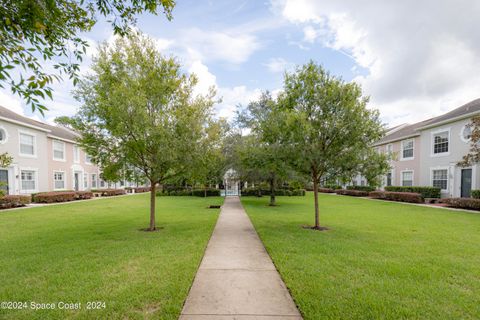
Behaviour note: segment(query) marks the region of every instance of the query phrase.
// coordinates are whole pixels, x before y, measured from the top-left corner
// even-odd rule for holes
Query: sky
[[[480,0],[411,0],[395,1],[373,0],[281,0],[207,1],[179,0],[173,12],[173,20],[169,21],[162,15],[143,14],[138,17],[137,28],[155,40],[158,49],[163,55],[176,57],[186,73],[195,73],[199,79],[196,93],[206,93],[211,86],[215,87],[220,102],[215,105],[217,116],[231,119],[238,105],[244,105],[258,97],[261,91],[268,90],[275,93],[281,90],[284,72],[291,72],[297,66],[312,60],[321,64],[333,74],[348,82],[355,81],[362,86],[364,94],[370,96],[368,107],[380,111],[382,121],[389,126],[415,122],[439,115],[480,97],[480,34],[479,30]],[[55,84],[53,100],[45,102],[49,109],[43,118],[38,112],[32,114],[31,109],[7,89],[0,90],[0,104],[17,112],[43,121],[52,122],[55,117],[74,114],[79,106],[72,96],[73,85],[68,80]],[[91,45],[81,66],[81,74],[87,74],[98,43],[113,40],[111,28],[106,22],[99,22],[90,33],[82,35]]]

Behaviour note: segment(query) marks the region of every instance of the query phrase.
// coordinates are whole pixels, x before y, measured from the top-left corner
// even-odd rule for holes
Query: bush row
[[[441,189],[436,187],[424,186],[412,186],[408,187],[404,186],[386,186],[384,191],[399,192],[419,193],[424,198],[440,198],[441,196]]]
[[[450,207],[466,209],[475,210],[480,210],[480,199],[474,198],[444,198],[446,199],[442,199],[442,202],[446,204]]]
[[[128,193],[141,193],[150,192],[150,187],[126,187],[125,190]]]
[[[107,196],[105,197],[112,196],[122,195],[126,194],[126,190],[122,189],[92,189],[91,192],[94,193],[98,194],[101,196]]]
[[[335,189],[323,187],[322,188],[318,188],[318,192],[321,193],[335,193],[335,190],[338,190],[342,188]]]
[[[334,191],[339,195],[344,195],[362,197],[367,197],[369,194],[369,192],[360,190],[353,190],[343,189],[339,189]]]
[[[477,190],[471,190],[471,197],[475,199],[480,199],[480,190],[476,189]]]
[[[90,199],[93,197],[93,193],[90,191],[57,191],[53,192],[43,192],[34,194],[32,197],[33,202],[38,203],[45,203],[64,202],[77,200],[81,200]]]
[[[379,191],[373,191],[369,193],[369,197],[376,199],[380,199],[394,201],[414,203],[424,203],[424,198],[419,193],[405,192],[399,192]]]
[[[354,185],[350,186],[347,186],[346,189],[349,190],[354,190],[370,192],[375,191],[376,189],[375,187],[369,186]]]
[[[5,209],[18,207],[22,207],[31,202],[31,196],[21,195],[6,195],[1,197],[0,198],[0,209]]]
[[[220,190],[211,188],[210,189],[206,189],[182,190],[169,190],[165,189],[161,191],[157,191],[156,194],[158,196],[191,196],[204,197],[205,195],[208,197],[216,196],[220,196]]]
[[[264,196],[270,196],[271,193],[270,190],[265,189],[251,188],[246,188],[241,191],[241,196],[255,196],[259,197]],[[275,196],[305,196],[305,189],[297,189],[293,190],[285,189],[279,189],[275,190]]]

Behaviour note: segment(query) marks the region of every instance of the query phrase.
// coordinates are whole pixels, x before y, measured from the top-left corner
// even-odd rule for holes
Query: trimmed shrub
[[[480,190],[478,189],[474,190],[471,190],[471,197],[475,199],[480,199]]]
[[[334,184],[326,184],[322,187],[325,188],[335,190],[343,189],[344,188],[340,185]]]
[[[386,186],[384,191],[395,192],[400,192],[419,193],[424,198],[440,198],[441,196],[441,189],[437,187],[425,186],[408,186],[410,187],[402,186]]]
[[[419,193],[403,192],[399,192],[379,191],[374,191],[369,193],[370,198],[379,199],[394,201],[413,203],[424,203],[424,198]]]
[[[343,195],[361,197],[366,197],[370,194],[367,191],[355,190],[341,189],[337,189],[339,190],[335,190],[335,194],[336,193],[339,195]]]
[[[76,198],[76,193],[72,191],[61,191],[57,192],[44,192],[38,193],[33,196],[33,201],[36,203],[48,203],[63,202],[74,201]]]
[[[187,190],[189,189],[181,190],[169,190],[163,189],[165,190],[158,191],[156,192],[156,196],[191,196],[204,197],[205,195],[205,190],[203,189]],[[206,190],[206,195],[207,197],[216,196],[220,196],[220,191],[221,190],[217,189],[210,188]]]
[[[136,192],[134,193],[139,193],[150,192],[150,187],[136,187],[132,189]]]
[[[262,195],[262,191],[260,189],[254,188],[246,188],[241,191],[241,195],[244,196],[254,196],[261,197]]]
[[[295,189],[297,190],[292,190],[291,192],[291,196],[305,196],[306,192],[306,190],[304,189]]]
[[[5,209],[25,206],[27,204],[31,203],[31,196],[25,195],[5,195],[1,197],[0,198],[0,209]]]
[[[480,210],[480,199],[468,198],[445,198],[447,199],[442,199],[442,202],[446,204],[450,207],[457,208],[473,210]]]
[[[319,188],[318,191],[320,193],[335,193],[335,190],[330,188]],[[335,189],[338,190],[342,190],[340,189]]]
[[[113,196],[122,195],[126,194],[126,191],[123,189],[92,189],[91,192],[100,194],[102,196]]]
[[[77,191],[76,193],[75,191],[75,196],[76,200],[80,200],[91,199],[93,196],[93,192],[89,191]]]
[[[266,196],[270,196],[270,191],[271,190],[267,189],[252,188],[242,189],[241,194],[243,196],[255,196],[259,197]],[[292,190],[288,189],[276,189],[275,192],[275,196],[305,196],[305,189],[296,189]]]
[[[205,195],[208,197],[216,196],[220,196],[220,191],[219,189],[215,189],[209,188],[207,189],[199,189],[193,190],[193,196],[201,197],[205,197]]]
[[[376,188],[371,186],[364,186],[356,185],[354,186],[347,186],[346,189],[349,190],[355,190],[362,191],[371,192],[376,190]]]

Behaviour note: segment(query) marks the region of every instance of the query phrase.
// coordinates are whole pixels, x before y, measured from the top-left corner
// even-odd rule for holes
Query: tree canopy
[[[111,25],[115,34],[122,35],[128,34],[136,22],[136,16],[145,11],[155,15],[160,7],[168,19],[172,19],[172,11],[175,4],[175,0],[136,0],[132,1],[108,0],[18,0],[14,1],[4,1],[0,7],[0,88],[9,87],[13,93],[17,94],[31,106],[33,111],[38,110],[42,112],[47,109],[41,99],[52,98],[52,90],[51,85],[55,80],[60,80],[63,74],[73,80],[74,84],[79,80],[79,64],[85,55],[88,44],[81,33],[88,32],[103,16]],[[54,71],[47,70],[44,66],[45,61],[55,60]]]

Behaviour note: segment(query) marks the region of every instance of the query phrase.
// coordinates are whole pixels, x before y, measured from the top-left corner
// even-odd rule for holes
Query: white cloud
[[[303,41],[307,43],[315,42],[347,54],[360,66],[368,70],[368,75],[355,78],[363,85],[367,94],[371,95],[371,105],[380,109],[385,120],[391,123],[397,123],[404,120],[416,121],[442,113],[448,109],[452,109],[480,96],[480,34],[473,26],[480,15],[480,2],[472,0],[460,0],[454,3],[446,0],[434,1],[419,1],[409,0],[396,2],[376,0],[363,1],[347,0],[327,0],[319,2],[314,0],[272,0],[272,7],[287,20],[302,27],[304,32]]]
[[[1,91],[0,92],[0,106],[2,106],[18,114],[23,115],[24,115],[24,112],[20,98],[17,97],[19,96],[15,96],[9,92],[3,90]]]
[[[215,90],[217,88],[216,77],[209,71],[207,66],[203,64],[200,60],[195,60],[188,69],[188,73],[193,73],[197,76],[198,82],[195,88],[194,93],[195,95],[200,94],[207,94],[212,86]]]
[[[294,65],[282,58],[271,58],[265,65],[271,73],[272,72],[277,73],[285,71],[289,69]]]
[[[259,98],[261,93],[261,89],[256,89],[250,90],[245,86],[237,86],[232,88],[219,88],[218,93],[219,96],[222,97],[222,102],[216,106],[217,116],[225,118],[231,120],[234,115],[238,105],[244,105],[244,106],[250,102]]]

